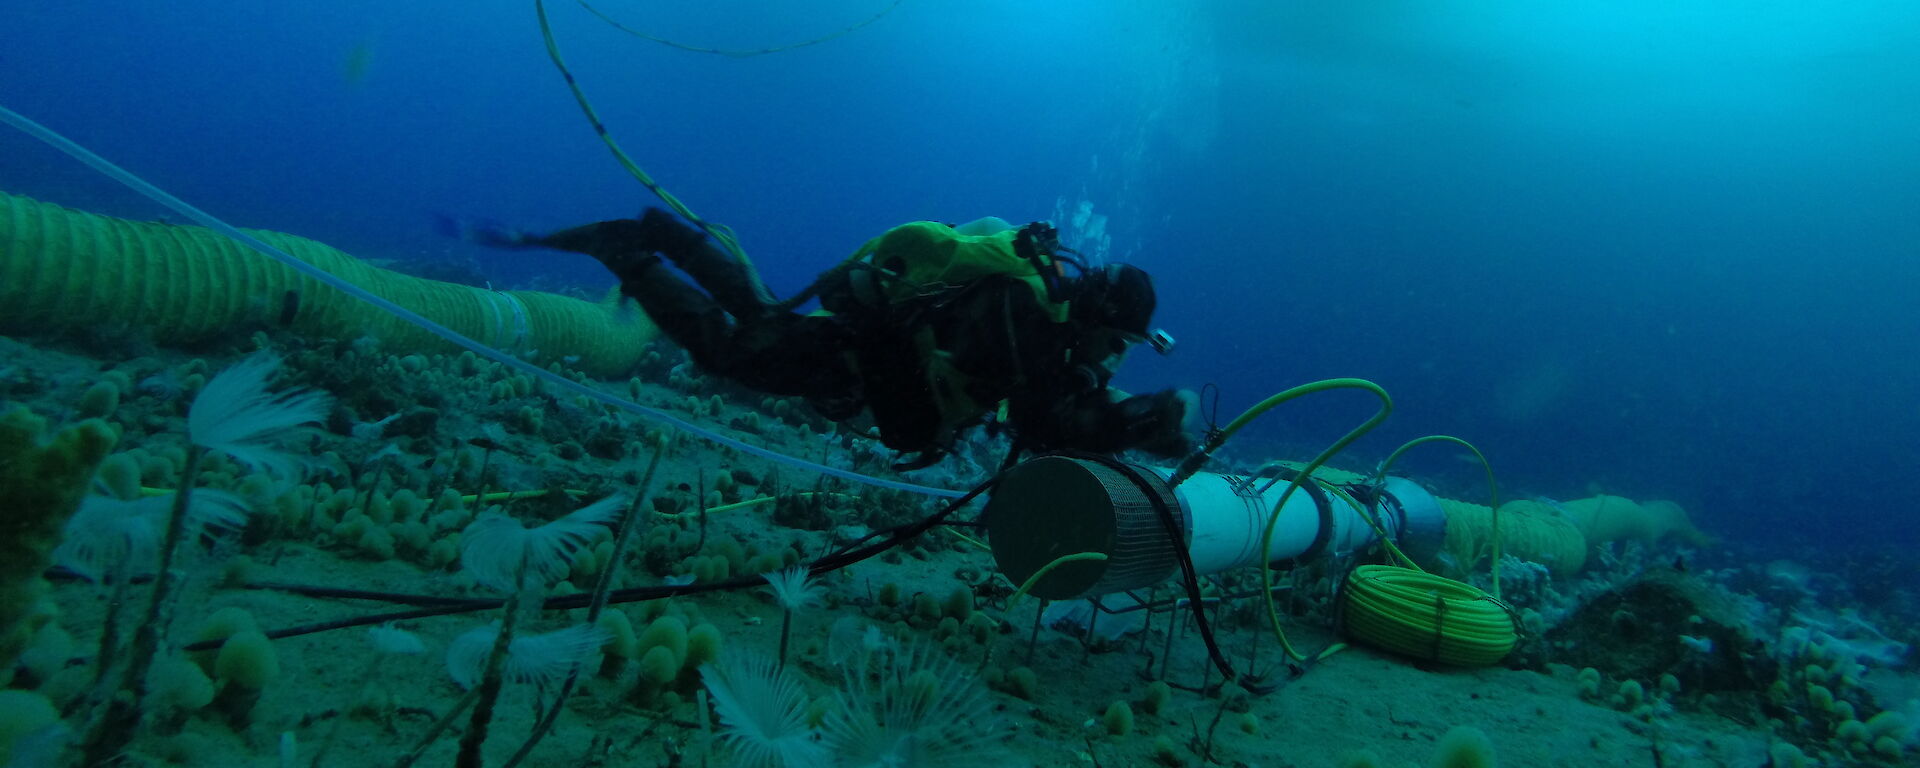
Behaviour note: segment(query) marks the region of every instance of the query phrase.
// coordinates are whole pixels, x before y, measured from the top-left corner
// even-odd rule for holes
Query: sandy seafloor
[[[999,722],[977,723],[1000,734],[1005,755],[981,751],[978,764],[997,766],[1156,766],[1155,739],[1170,739],[1182,764],[1202,765],[1192,746],[1210,730],[1214,762],[1232,766],[1337,766],[1363,748],[1389,766],[1428,765],[1443,732],[1464,724],[1484,731],[1507,766],[1763,766],[1770,741],[1762,730],[1680,705],[1649,722],[1579,695],[1574,669],[1550,665],[1547,671],[1435,668],[1357,647],[1334,655],[1213,722],[1223,700],[1177,689],[1159,715],[1141,713],[1147,655],[1163,646],[1161,627],[1092,653],[1068,633],[1042,629],[1030,660],[1025,657],[1036,601],[1028,600],[1012,615],[988,606],[981,611],[1010,624],[987,638],[994,655],[983,667],[984,647],[966,636],[949,644],[961,665],[995,671],[1023,665],[1035,671],[1039,689],[1022,699],[1002,685],[987,693]],[[425,655],[375,657],[363,627],[276,640],[280,669],[242,725],[212,706],[137,738],[127,761],[131,765],[275,766],[290,742],[301,766],[341,723],[323,765],[387,766],[461,695],[442,661],[451,638],[483,621],[473,615],[403,621],[427,646]],[[417,551],[382,559],[325,531],[282,528],[262,541],[211,550],[248,559],[241,568],[202,554],[192,559],[173,634],[184,639],[214,610],[237,605],[267,630],[395,609],[375,602],[318,598],[233,586],[233,582],[323,585],[399,593],[483,596],[456,568],[427,568]],[[111,353],[52,340],[6,340],[1,396],[62,423],[85,388],[112,369],[136,383],[114,416],[129,427],[118,450],[180,445],[186,394],[136,384],[185,369],[194,355],[119,340]],[[527,765],[696,766],[734,764],[724,747],[706,747],[691,689],[639,706],[623,693],[634,672],[590,678]],[[861,617],[906,641],[926,638],[934,625],[873,602],[883,584],[944,597],[969,577],[993,571],[989,554],[936,530],[919,548],[870,560],[825,578],[827,603],[796,615],[792,655],[812,696],[831,695],[837,676],[825,660],[828,629],[841,617]],[[561,420],[571,406],[539,391],[498,399],[488,395],[495,382],[510,378],[485,364],[468,376],[450,355],[424,361],[461,384],[441,382],[442,416],[429,442],[449,447],[489,423],[506,424],[512,451],[491,457],[500,489],[558,474],[563,484],[598,475],[616,488],[644,462],[637,448],[618,462],[550,457],[553,432],[511,428],[525,406]],[[727,651],[774,652],[782,616],[764,589],[673,599],[674,611],[718,628]],[[640,400],[712,424],[737,423],[762,400],[656,367],[638,390]],[[822,552],[828,533],[778,526],[765,505],[712,515],[708,543],[732,538],[745,553]],[[764,478],[768,462],[682,439],[667,458],[658,488],[671,495],[727,468]],[[59,581],[52,594],[75,651],[68,670],[86,669],[104,610],[106,590],[83,582]],[[813,459],[847,463],[848,448],[764,413],[743,438]],[[528,733],[534,704],[529,686],[509,686],[494,719],[488,764],[499,765]],[[1187,689],[1201,682],[1205,650],[1189,626],[1173,642],[1170,682]],[[1920,683],[1896,671],[1875,670],[1863,681],[1883,703],[1920,698]],[[1332,642],[1321,616],[1310,614],[1291,623],[1292,642],[1312,652]],[[305,440],[353,460],[392,440],[367,441],[331,434]],[[1135,725],[1127,735],[1110,735],[1101,723],[1110,702],[1133,701]],[[618,587],[663,582],[639,563],[650,540],[640,536]],[[1236,663],[1244,663],[1253,629],[1230,620],[1220,636]],[[679,528],[673,568],[684,567],[691,524],[654,519],[650,529]],[[418,765],[450,765],[456,738],[441,737]],[[198,352],[215,373],[253,344]],[[446,481],[420,454],[401,459],[432,486]],[[648,427],[635,417],[594,415],[632,433],[636,444]],[[549,517],[562,509],[514,501],[508,513]],[[786,491],[813,490],[814,478],[784,469]],[[369,351],[395,377],[413,373],[397,361]],[[559,628],[569,620],[549,613],[531,631]],[[1270,668],[1278,653],[1266,635],[1259,664]],[[312,351],[292,351],[287,365],[297,372]],[[644,629],[643,607],[617,605]],[[409,480],[399,471],[381,487],[388,494]],[[729,500],[758,495],[750,483],[729,494]],[[729,392],[718,412],[710,412],[714,392]]]

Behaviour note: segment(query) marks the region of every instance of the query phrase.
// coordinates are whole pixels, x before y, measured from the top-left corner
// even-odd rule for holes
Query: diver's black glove
[[[1187,455],[1195,449],[1196,443],[1189,426],[1197,414],[1197,395],[1187,390],[1168,390],[1147,395],[1133,397],[1121,402],[1120,406],[1125,425],[1127,447],[1140,450],[1164,458],[1175,458]]]

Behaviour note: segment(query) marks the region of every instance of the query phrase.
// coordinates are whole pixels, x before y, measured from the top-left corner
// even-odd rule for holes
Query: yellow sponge
[[[41,618],[36,607],[46,586],[40,574],[52,564],[51,553],[59,541],[61,530],[87,492],[91,477],[118,439],[105,422],[93,418],[49,434],[45,420],[19,405],[0,415],[0,487],[8,490],[6,512],[0,515],[0,671],[0,683],[11,677],[12,661],[38,628]]]
[[[219,651],[215,666],[216,676],[224,682],[252,690],[259,690],[276,677],[279,671],[277,654],[270,640],[258,630],[247,630],[239,632],[228,638]]]
[[[1497,762],[1493,745],[1484,732],[1470,726],[1456,726],[1445,733],[1438,744],[1431,765],[1435,768],[1495,768]]]
[[[17,740],[59,721],[59,716],[49,700],[41,694],[18,690],[0,690],[0,765],[11,764],[12,748]]]

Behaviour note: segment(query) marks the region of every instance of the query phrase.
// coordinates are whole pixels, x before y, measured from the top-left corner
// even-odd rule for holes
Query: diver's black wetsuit
[[[936,296],[893,305],[865,306],[852,302],[844,273],[820,286],[821,302],[833,315],[800,315],[781,310],[750,266],[713,246],[702,234],[653,209],[642,219],[599,222],[522,242],[593,255],[620,278],[622,294],[638,302],[656,325],[707,371],[769,394],[802,397],[829,419],[844,420],[867,408],[887,447],[937,457],[952,436],[943,434],[941,404],[929,387],[928,361],[915,336],[931,328],[935,348],[949,354],[952,367],[963,374],[966,397],[985,409],[1007,400],[1009,423],[1024,449],[1112,453],[1136,448],[1175,458],[1191,447],[1180,425],[1185,407],[1171,391],[1116,400],[1100,364],[1120,349],[1087,350],[1088,335],[1073,322],[1054,322],[1027,283],[1005,276],[986,277]],[[669,258],[693,283],[670,270],[655,253]]]

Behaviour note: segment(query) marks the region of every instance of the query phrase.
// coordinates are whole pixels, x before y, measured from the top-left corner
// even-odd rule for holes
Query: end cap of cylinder
[[[1035,459],[1015,467],[1002,478],[982,512],[998,568],[1015,584],[1023,583],[1048,564],[1061,557],[1082,552],[1111,553],[1115,531],[1114,503],[1105,484],[1083,462],[1065,457],[1052,456]],[[1083,596],[1103,578],[1109,563],[1101,561],[1079,561],[1062,564],[1034,584],[1029,593],[1045,599],[1067,599]]]

